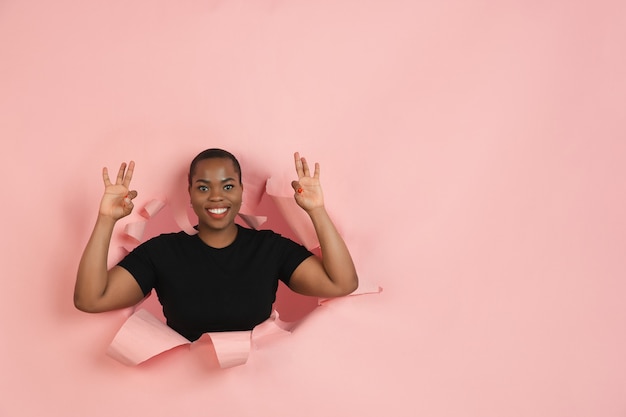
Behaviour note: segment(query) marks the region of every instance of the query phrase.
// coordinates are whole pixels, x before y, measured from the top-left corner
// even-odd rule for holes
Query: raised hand
[[[137,192],[129,189],[130,182],[132,178],[135,165],[134,161],[130,161],[128,165],[122,163],[118,172],[115,184],[110,181],[107,168],[103,167],[102,175],[105,187],[105,191],[100,204],[100,215],[109,217],[114,220],[118,220],[128,215],[132,212],[134,206],[132,200],[137,196]]]
[[[298,177],[298,180],[294,180],[291,184],[295,192],[294,195],[297,204],[307,212],[314,209],[324,207],[323,195],[320,180],[320,167],[318,163],[315,163],[314,172],[312,176],[309,167],[305,158],[300,156],[297,151],[294,155],[295,166]]]

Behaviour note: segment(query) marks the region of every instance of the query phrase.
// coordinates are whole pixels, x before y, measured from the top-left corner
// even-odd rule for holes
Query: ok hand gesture
[[[132,212],[134,206],[132,200],[138,195],[135,190],[129,192],[129,187],[133,174],[135,164],[132,160],[127,167],[126,163],[122,163],[119,169],[115,184],[110,181],[107,168],[103,167],[102,175],[105,187],[104,195],[102,197],[99,214],[109,217],[116,221],[128,215]]]
[[[303,209],[308,212],[317,208],[324,207],[324,203],[322,190],[319,178],[320,174],[320,167],[318,163],[315,163],[314,174],[311,176],[308,164],[304,157],[301,158],[297,151],[294,156],[296,171],[298,176],[298,180],[294,180],[291,184],[295,192],[294,196],[297,203]]]

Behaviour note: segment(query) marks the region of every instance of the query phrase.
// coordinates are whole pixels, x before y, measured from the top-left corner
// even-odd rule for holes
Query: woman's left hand
[[[314,172],[312,176],[309,167],[305,158],[300,156],[297,151],[294,156],[296,171],[298,176],[298,180],[294,180],[291,184],[295,192],[294,196],[297,203],[301,208],[308,212],[315,209],[324,207],[323,194],[319,178],[320,174],[320,167],[318,163],[315,163]]]
[[[294,291],[304,295],[328,298],[348,295],[358,288],[358,277],[351,256],[343,239],[337,230],[325,209],[322,191],[319,178],[321,170],[317,162],[312,176],[307,161],[296,152],[294,156],[298,180],[292,182],[296,202],[310,217],[318,239],[322,253],[322,257],[312,256],[301,263],[292,274],[288,285]]]

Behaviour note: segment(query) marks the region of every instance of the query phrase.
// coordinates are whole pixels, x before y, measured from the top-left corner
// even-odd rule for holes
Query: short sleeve
[[[151,239],[137,247],[118,263],[119,266],[125,269],[130,273],[140,286],[144,296],[149,294],[155,285],[156,275],[155,266],[152,257],[151,245],[152,247],[154,243]]]
[[[281,240],[280,245],[282,253],[281,260],[281,267],[279,273],[279,279],[288,285],[289,282],[293,273],[302,262],[311,256],[315,255],[303,246],[287,238],[277,235],[280,240]]]

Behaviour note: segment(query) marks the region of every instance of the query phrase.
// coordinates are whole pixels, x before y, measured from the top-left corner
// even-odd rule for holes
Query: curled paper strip
[[[166,203],[161,200],[153,199],[144,206],[139,212],[139,213],[144,219],[126,224],[123,233],[137,243],[141,242],[146,228],[146,223],[160,211],[164,207]],[[124,244],[123,247],[128,253],[133,249],[135,245],[128,244]]]
[[[186,344],[190,345],[197,342],[191,342],[176,332],[145,309],[140,309],[129,317],[114,338],[107,351],[108,355],[122,363],[131,366],[137,365],[164,352]],[[258,325],[252,331],[218,332],[205,333],[211,340],[221,368],[228,368],[245,364],[249,356],[252,344],[256,346],[283,335],[291,333],[279,324],[278,312],[273,312],[269,319]]]
[[[251,331],[234,331],[230,332],[209,333],[217,357],[221,368],[227,368],[245,364],[248,358],[251,344]]]
[[[147,219],[149,219],[154,216],[164,207],[166,203],[163,201],[155,199],[154,199],[147,203],[144,207],[140,212],[141,215]]]
[[[266,222],[267,221],[267,217],[263,216],[256,216],[252,215],[244,214],[240,212],[238,215],[247,225],[253,229],[258,230],[259,230],[260,226]]]
[[[163,352],[190,342],[188,340],[173,330],[146,310],[140,309],[128,318],[118,332],[107,350],[107,354],[117,360],[127,365],[136,365]]]
[[[134,222],[126,224],[123,232],[137,242],[141,242],[145,231],[146,225],[146,221],[137,221],[139,222]],[[127,250],[130,248],[126,248]]]

